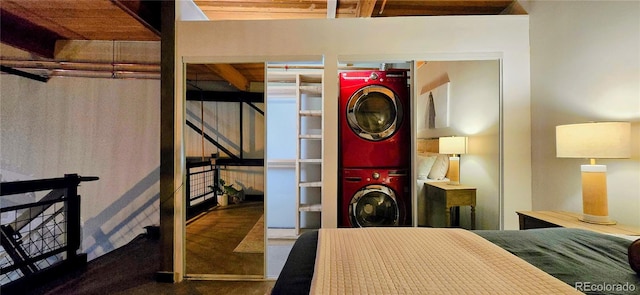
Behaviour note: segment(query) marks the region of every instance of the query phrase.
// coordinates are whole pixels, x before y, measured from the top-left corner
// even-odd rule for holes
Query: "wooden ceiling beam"
[[[226,0],[222,1],[214,0],[196,0],[195,3],[210,20],[238,20],[261,19],[294,19],[317,18],[327,18],[328,12],[327,6],[332,1],[337,5],[337,0],[282,0],[278,1],[266,0],[254,0],[250,1],[242,0]]]
[[[376,4],[376,0],[360,0],[357,5],[356,12],[356,17],[360,17],[364,18],[371,17],[373,13],[374,8]]]
[[[207,64],[206,67],[212,71],[238,89],[244,91],[249,91],[249,82],[247,78],[235,68],[229,64]]]
[[[2,9],[0,9],[0,41],[6,44],[29,52],[45,58],[54,58],[56,40],[62,38],[60,35],[44,27],[35,24],[27,20]]]
[[[322,11],[318,11],[306,13],[275,12],[228,12],[212,11],[208,10],[202,12],[211,20],[262,20],[285,19],[311,19],[326,18],[326,12]]]
[[[250,1],[244,0],[195,0],[194,2],[202,11],[211,9],[216,10],[235,10],[268,11],[291,10],[301,11],[318,9],[325,11],[328,5],[327,0],[281,0],[277,1],[271,0],[254,0]]]
[[[161,34],[161,1],[143,1],[139,0],[135,1],[129,0],[125,1],[121,0],[111,0],[111,2],[133,17],[159,37]]]
[[[509,0],[476,0],[470,1],[387,1],[383,11],[380,16],[390,17],[397,16],[425,16],[448,15],[495,15],[499,14],[507,7],[517,1]],[[373,16],[379,16],[374,14]]]

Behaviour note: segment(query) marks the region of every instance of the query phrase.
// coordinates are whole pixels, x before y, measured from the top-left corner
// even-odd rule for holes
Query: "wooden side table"
[[[582,214],[560,211],[517,211],[519,218],[521,230],[540,228],[558,227],[571,228],[578,228],[606,234],[617,234],[635,236],[640,236],[640,228],[632,226],[618,224],[612,225],[602,225],[583,222],[578,219],[582,216]]]
[[[452,223],[451,218],[451,207],[467,206],[471,206],[471,230],[475,229],[476,188],[463,185],[451,185],[445,182],[435,182],[431,183],[425,183],[426,197],[427,226],[437,226],[437,217],[442,215],[440,213],[444,211],[444,227],[450,227]]]

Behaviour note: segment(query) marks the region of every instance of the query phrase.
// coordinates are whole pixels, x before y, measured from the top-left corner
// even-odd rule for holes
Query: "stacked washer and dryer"
[[[340,73],[340,103],[339,152],[340,188],[338,204],[339,208],[339,227],[401,226],[411,225],[410,160],[410,124],[408,74],[407,70],[386,70],[384,71],[357,71]]]

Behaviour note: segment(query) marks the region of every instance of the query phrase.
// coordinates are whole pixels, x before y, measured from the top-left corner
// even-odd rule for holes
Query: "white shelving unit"
[[[295,69],[267,68],[267,96],[273,96],[295,98],[297,115],[296,126],[291,126],[291,132],[295,132],[296,138],[295,172],[296,208],[295,235],[299,234],[306,229],[315,229],[320,227],[322,205],[321,201],[322,189],[322,134],[323,70],[320,66],[312,69]],[[282,132],[289,132],[287,129]]]

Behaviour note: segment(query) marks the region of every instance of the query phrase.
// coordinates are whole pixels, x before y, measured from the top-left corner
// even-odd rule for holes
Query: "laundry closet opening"
[[[338,179],[338,227],[397,226],[412,226],[411,161],[411,133],[412,119],[410,83],[412,62],[360,62],[356,63],[339,63],[339,82]]]

